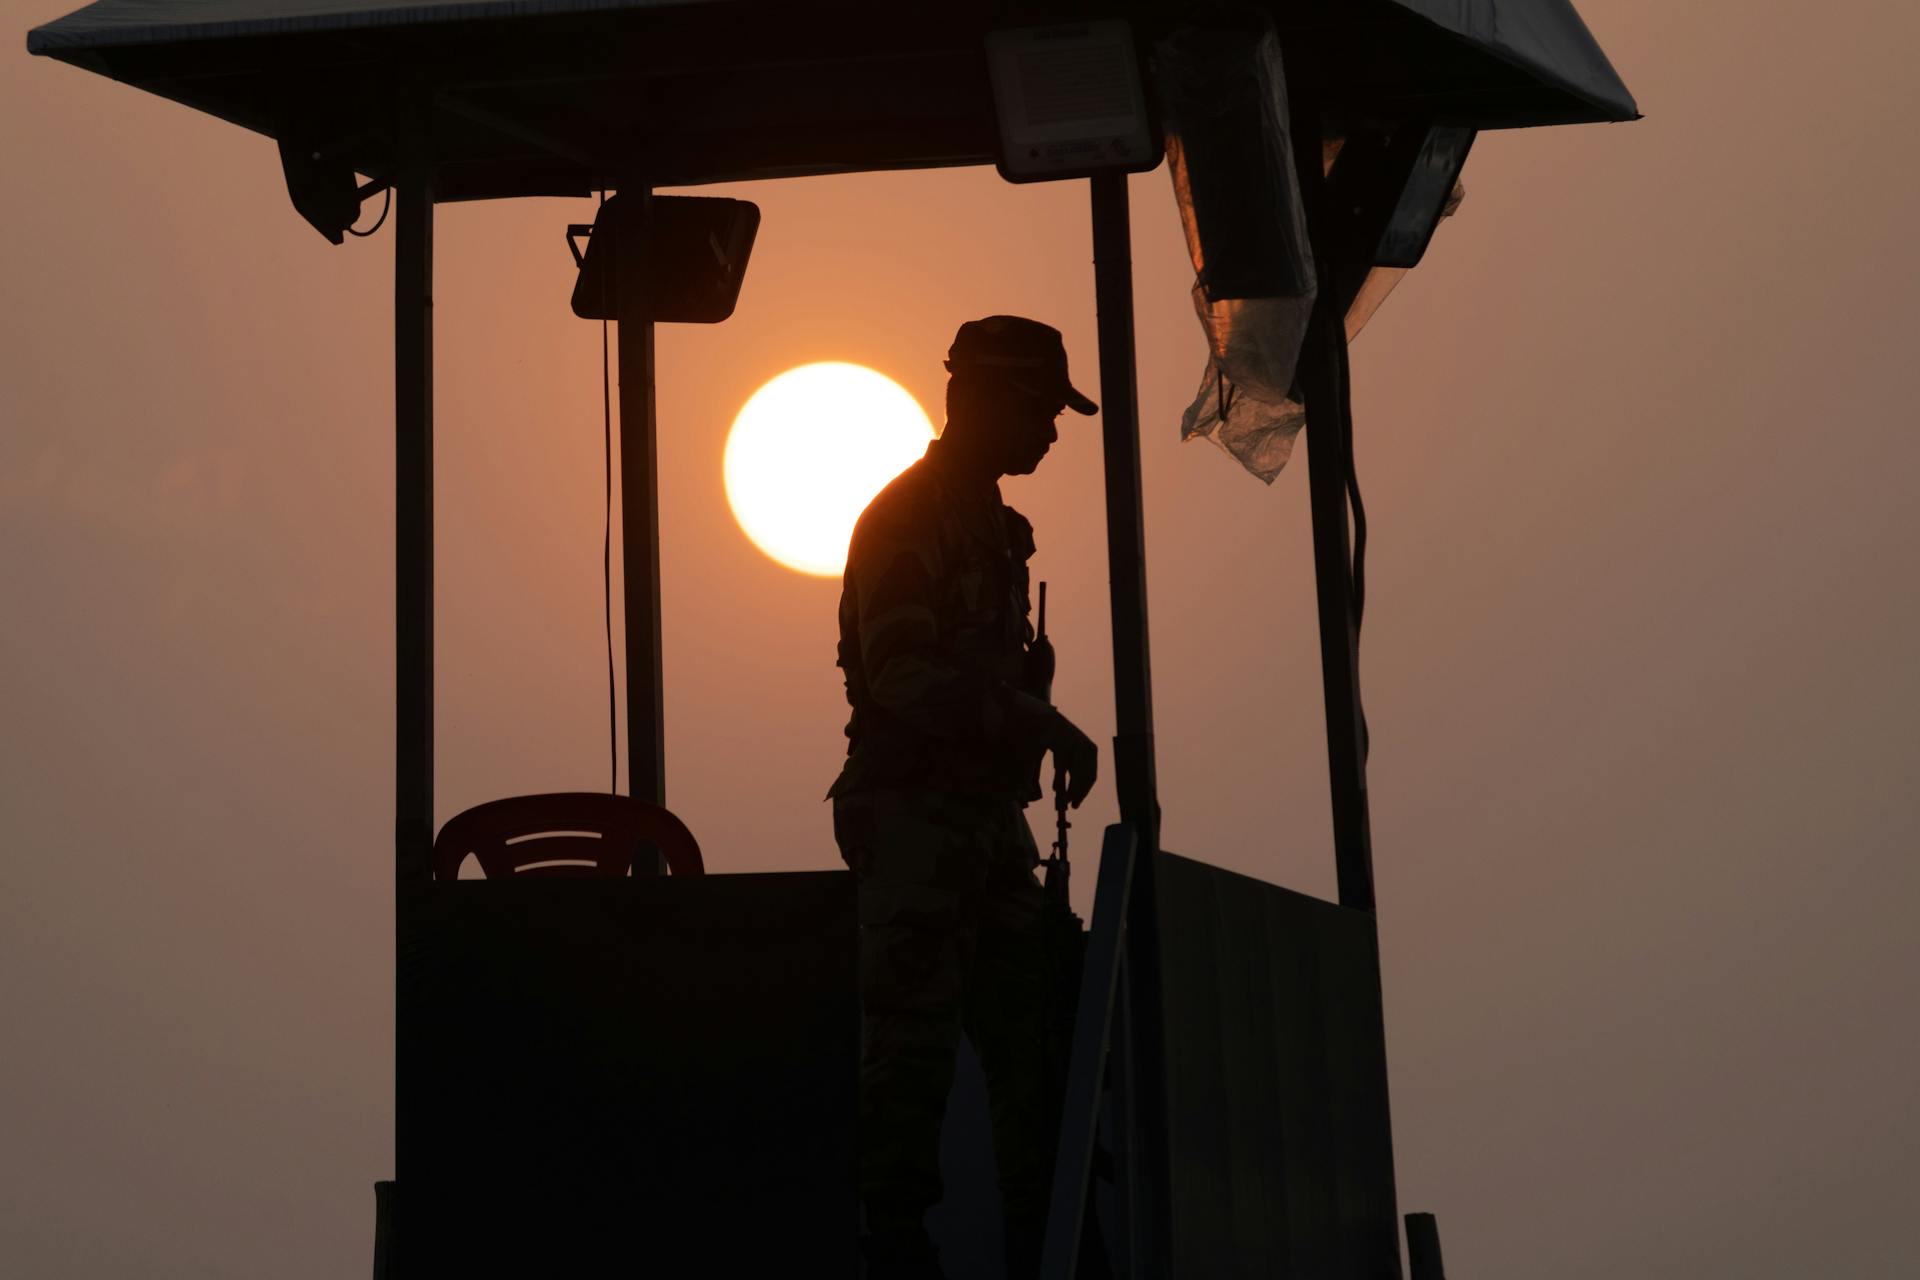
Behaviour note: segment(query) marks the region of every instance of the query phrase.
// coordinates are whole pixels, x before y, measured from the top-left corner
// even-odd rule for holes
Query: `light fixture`
[[[282,137],[278,146],[289,196],[297,212],[329,241],[339,246],[358,219],[364,199],[387,189],[389,184],[381,178],[360,183],[352,165],[337,151],[332,154],[303,137]]]
[[[648,321],[718,324],[734,311],[760,221],[760,209],[752,202],[728,198],[656,196],[644,199],[614,195],[602,206],[592,226],[570,225],[567,237],[579,270],[571,301],[573,312],[582,319],[619,320],[619,285],[636,289]],[[582,254],[576,238],[587,236],[587,249]]]
[[[1105,170],[1146,171],[1158,164],[1162,149],[1159,133],[1148,111],[1131,30],[1125,20],[1100,20],[1058,25],[1001,29],[988,34],[986,48],[1000,136],[999,172],[1009,181],[1024,182],[1083,177]]]
[[[1375,247],[1373,262],[1377,266],[1410,268],[1419,264],[1450,199],[1476,134],[1473,128],[1460,125],[1429,125],[1400,194]]]

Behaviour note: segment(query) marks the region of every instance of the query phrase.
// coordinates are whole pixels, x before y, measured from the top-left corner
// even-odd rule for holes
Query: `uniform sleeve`
[[[871,509],[857,527],[850,550],[848,575],[857,601],[857,629],[869,696],[885,712],[933,737],[957,742],[1038,741],[1052,710],[1044,703],[984,674],[961,671],[944,660],[938,646],[937,591],[945,571],[930,521],[915,518],[903,505],[889,509]]]
[[[1030,643],[1036,638],[1032,619],[1033,605],[1031,586],[1030,562],[1037,551],[1033,527],[1030,521],[1010,505],[1004,509],[1009,548],[1014,569],[1015,590],[1020,603],[1023,641]]]

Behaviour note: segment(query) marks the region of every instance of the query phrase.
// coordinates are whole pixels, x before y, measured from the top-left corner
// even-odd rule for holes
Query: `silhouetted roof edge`
[[[1543,81],[1582,98],[1621,123],[1641,118],[1634,98],[1570,0],[1390,0],[1394,4],[1458,38],[1466,40]]]
[[[27,48],[275,138],[324,139],[359,172],[375,176],[391,166],[391,121],[385,105],[395,68],[421,62],[450,87],[433,106],[438,192],[443,201],[584,193],[643,168],[657,186],[992,162],[996,148],[995,116],[979,51],[996,11],[976,1],[822,0],[99,0],[29,32]],[[1342,110],[1437,116],[1487,129],[1635,119],[1634,103],[1568,0],[1268,0],[1331,78],[1317,88]],[[1186,20],[1183,0],[1134,0],[1130,12],[1153,29]],[[672,86],[664,100],[619,89],[637,79]],[[860,14],[893,15],[890,21],[854,22]]]
[[[345,0],[100,0],[27,32],[28,54],[42,55],[135,45],[178,44],[251,36],[271,36],[560,14],[679,7],[728,2],[724,0]]]
[[[280,36],[477,20],[708,5],[729,0],[100,0],[27,32],[27,50],[34,55],[72,54],[136,45],[185,44],[239,37]],[[1615,120],[1632,120],[1639,115],[1633,98],[1569,0],[1389,0],[1394,5],[1595,106]]]

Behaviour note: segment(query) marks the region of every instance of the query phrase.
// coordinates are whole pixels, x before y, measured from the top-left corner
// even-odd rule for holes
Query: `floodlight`
[[[761,216],[757,204],[729,198],[655,196],[644,200],[616,195],[607,200],[592,226],[569,226],[569,239],[579,271],[571,302],[574,313],[583,319],[620,320],[619,290],[622,285],[639,290],[644,310],[626,315],[658,322],[717,323],[730,317],[735,307]],[[589,239],[584,255],[573,242],[582,234]]]
[[[1125,20],[1101,20],[1059,25],[1003,29],[988,33],[986,47],[1000,138],[999,172],[1009,181],[1022,182],[1084,177],[1103,170],[1146,171],[1158,164],[1163,147],[1147,107],[1130,26]]]
[[[1375,248],[1373,263],[1378,266],[1410,268],[1419,263],[1447,206],[1476,134],[1473,128],[1460,125],[1434,125],[1427,128],[1414,162]]]
[[[344,159],[331,157],[307,141],[295,138],[282,138],[279,142],[279,151],[289,195],[297,212],[334,245],[343,243],[344,235],[358,219],[363,198],[353,167]]]

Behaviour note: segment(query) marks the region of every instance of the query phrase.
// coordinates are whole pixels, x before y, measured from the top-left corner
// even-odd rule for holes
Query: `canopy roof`
[[[392,88],[408,79],[433,86],[440,199],[576,193],[641,178],[659,187],[800,174],[992,162],[997,136],[982,43],[1006,9],[992,0],[896,4],[793,0],[102,0],[28,33],[29,52],[58,58],[278,138],[290,136],[347,152],[361,172],[380,173],[389,161]],[[1331,112],[1360,117],[1435,116],[1487,128],[1634,118],[1634,103],[1568,0],[1270,0],[1296,77],[1311,77]],[[1124,12],[1147,41],[1192,13],[1180,0],[1134,0],[1131,4],[1073,6],[1073,12]]]

